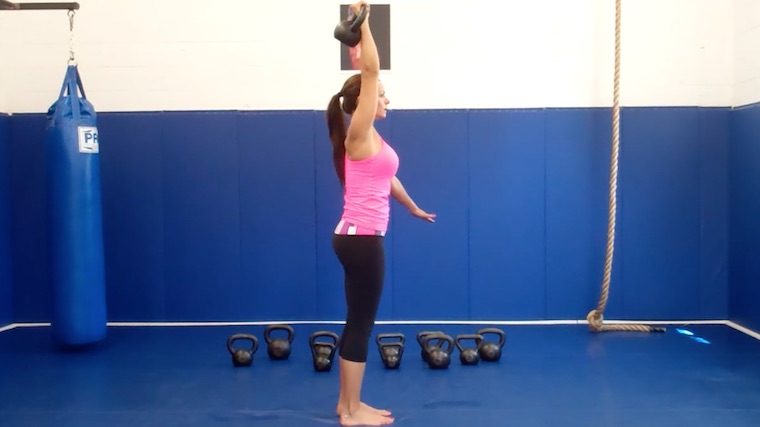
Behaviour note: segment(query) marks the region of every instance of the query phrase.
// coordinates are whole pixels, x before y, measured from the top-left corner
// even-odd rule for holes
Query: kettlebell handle
[[[337,346],[339,342],[339,336],[335,332],[329,331],[317,331],[309,336],[309,343],[311,347],[317,342],[317,338],[324,337],[330,338],[333,342],[332,345]]]
[[[237,350],[234,346],[234,342],[239,340],[243,340],[250,341],[251,345],[248,350],[253,354],[257,353],[258,347],[258,340],[255,335],[250,334],[242,333],[238,333],[230,336],[227,341],[227,346],[228,350],[232,355]]]
[[[399,343],[404,346],[405,342],[405,335],[400,333],[384,333],[376,335],[376,341],[377,345],[383,345],[382,341],[385,339],[390,339],[395,338],[398,343],[392,343],[392,345],[398,345]]]
[[[456,346],[461,353],[463,350],[463,346],[460,341],[467,340],[474,340],[476,344],[475,350],[478,351],[480,350],[483,344],[483,336],[479,334],[461,334],[455,337],[455,342]]]
[[[424,347],[423,342],[424,338],[428,335],[435,334],[439,335],[444,333],[441,331],[419,331],[417,335],[417,340],[420,346]]]
[[[309,344],[313,356],[317,358],[317,351],[316,351],[318,347],[326,348],[330,348],[331,354],[329,360],[332,360],[336,349],[339,343],[339,336],[335,333],[331,331],[317,331],[309,336]],[[318,342],[317,339],[322,337],[326,337],[332,340],[334,342],[323,342],[325,341]]]
[[[455,346],[454,339],[450,336],[446,334],[442,333],[433,333],[425,335],[422,339],[422,344],[425,351],[429,353],[435,350],[440,350],[450,355],[452,351]],[[439,341],[437,346],[430,345],[430,341],[435,340],[433,339],[438,339]],[[442,343],[448,344],[444,350]]]
[[[265,328],[264,335],[265,340],[269,345],[272,341],[271,335],[273,331],[279,330],[283,330],[287,332],[288,336],[287,338],[288,342],[292,344],[294,340],[294,331],[292,327],[288,325],[282,324],[272,324],[274,325],[269,325]]]
[[[355,33],[358,32],[361,26],[366,19],[367,9],[366,5],[361,6],[359,14],[354,17],[353,21],[351,21],[350,30]],[[350,8],[349,6],[349,10],[351,10]]]
[[[489,334],[496,334],[499,338],[498,344],[497,344],[499,348],[503,348],[505,344],[506,340],[506,336],[503,330],[496,328],[482,328],[475,333],[482,336]]]

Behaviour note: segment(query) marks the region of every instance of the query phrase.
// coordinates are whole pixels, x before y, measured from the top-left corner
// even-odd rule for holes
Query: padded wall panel
[[[48,284],[47,265],[45,207],[45,173],[44,136],[46,124],[45,115],[11,115],[11,140],[10,151],[11,163],[12,247],[13,295],[15,322],[50,322],[50,288]]]
[[[608,213],[611,140],[611,113],[609,109],[551,109],[546,111],[546,317],[550,319],[582,318],[597,305],[600,295],[605,262]],[[605,314],[615,316],[621,313],[622,301],[620,289],[623,269],[620,244],[623,240],[623,231],[618,227],[616,234],[617,245],[613,262],[611,291]]]
[[[166,318],[167,302],[172,299],[172,295],[167,295],[164,274],[166,257],[164,243],[163,175],[163,123],[161,115],[146,113],[109,113],[99,115],[99,134],[101,145],[101,169],[108,311],[110,321],[160,321]]]
[[[13,302],[11,265],[12,261],[11,242],[11,217],[10,166],[10,117],[0,113],[0,326],[8,324],[13,322]]]
[[[315,163],[314,159],[315,117],[309,112],[272,112],[268,113],[239,113],[238,118],[238,150],[237,164],[230,167],[240,173],[240,226],[242,302],[243,318],[275,320],[282,319],[310,320],[316,318],[317,313],[315,194]]]
[[[730,154],[730,250],[729,254],[730,264],[730,316],[731,320],[760,332],[760,261],[760,196],[760,121],[760,104],[756,104],[733,111]]]
[[[332,242],[333,231],[339,220],[343,205],[342,190],[332,162],[332,148],[327,129],[324,112],[316,112],[312,114],[315,123],[314,150],[315,180],[316,270],[316,287],[317,319],[324,320],[345,319],[345,305],[343,271],[333,251]],[[389,287],[386,279],[386,294]]]
[[[486,110],[469,112],[469,227],[470,311],[472,319],[543,319],[546,314],[546,289],[545,164],[545,134],[546,118],[544,110],[490,111]]]
[[[343,320],[345,313],[342,270],[332,250],[332,232],[341,212],[342,196],[333,168],[323,112],[160,112],[101,115],[104,203],[110,320],[221,320],[298,319]],[[545,110],[395,111],[376,125],[401,156],[400,178],[420,206],[439,215],[435,225],[413,218],[394,201],[386,250],[386,283],[377,319],[582,319],[598,301],[604,262],[611,121],[609,109],[553,109]],[[624,109],[615,267],[606,318],[720,318],[726,312],[726,111],[717,109]],[[10,132],[13,299],[16,321],[49,321],[45,260],[43,115],[15,115],[10,118]],[[733,200],[740,204],[731,214],[732,315],[752,321],[757,278],[754,266],[755,194],[753,168],[756,112],[739,110],[731,161]]]
[[[389,143],[393,145],[400,158],[398,177],[407,192],[421,209],[438,215],[434,224],[410,215],[409,211],[395,200],[392,205],[393,224],[394,290],[394,317],[406,319],[465,319],[469,317],[468,248],[468,116],[459,111],[406,111],[394,113],[393,127]]]
[[[699,313],[692,317],[700,317],[710,319],[726,319],[729,315],[728,299],[729,253],[729,150],[731,109],[704,108],[699,110],[699,136],[700,174],[699,182],[700,196],[700,284],[699,290],[700,298]]]
[[[164,113],[162,182],[165,241],[165,286],[167,294],[167,318],[171,320],[238,320],[244,314],[243,307],[251,303],[245,300],[241,283],[240,220],[240,154],[237,141],[237,114],[229,112],[178,112]]]
[[[620,186],[623,203],[620,226],[625,236],[622,247],[622,254],[624,270],[622,280],[617,280],[615,290],[620,291],[624,302],[623,317],[654,319],[691,318],[700,317],[700,191],[699,114],[695,108],[631,108],[622,111]]]

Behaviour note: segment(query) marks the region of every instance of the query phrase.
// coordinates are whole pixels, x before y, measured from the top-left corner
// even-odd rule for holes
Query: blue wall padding
[[[723,319],[728,317],[727,312],[729,293],[729,166],[729,150],[732,112],[728,109],[715,110],[709,109],[699,109],[700,163],[700,212],[701,230],[699,286],[700,299],[698,303],[704,318]]]
[[[10,186],[11,194],[12,256],[14,321],[19,322],[50,322],[52,317],[51,291],[48,285],[47,256],[47,240],[45,209],[46,200],[45,183],[45,162],[44,143],[46,124],[45,114],[13,114],[11,118],[10,147],[11,173]],[[106,239],[105,245],[112,244]],[[107,292],[111,289],[107,284]]]
[[[735,110],[732,115],[730,160],[729,164],[730,190],[730,270],[730,318],[738,323],[760,331],[760,166],[760,103]]]
[[[343,294],[343,280],[342,271],[334,255],[331,237],[341,212],[342,193],[332,161],[332,150],[325,124],[325,113],[315,112],[310,115],[313,135],[309,142],[313,143],[312,158],[315,175],[311,182],[314,186],[314,207],[304,213],[305,217],[314,211],[315,221],[315,245],[316,251],[313,255],[315,264],[316,279],[313,284],[316,289],[315,302],[318,320],[332,318],[339,320],[345,319],[345,298]],[[392,233],[385,238],[386,256],[386,278],[383,297],[378,316],[386,317],[393,309],[387,304],[393,291],[392,262],[392,250],[391,245],[393,238]]]
[[[697,109],[628,109],[622,137],[631,142],[623,147],[621,153],[627,160],[628,167],[621,171],[621,177],[624,205],[621,217],[623,225],[625,244],[621,255],[624,281],[623,294],[623,313],[639,312],[642,317],[659,318],[665,315],[680,318],[700,313],[700,232],[701,228],[699,116]]]
[[[227,319],[241,317],[243,304],[254,303],[242,290],[241,264],[250,264],[250,259],[240,250],[245,228],[241,229],[243,212],[241,200],[244,194],[241,187],[243,168],[252,167],[241,161],[244,139],[237,131],[237,118],[234,113],[165,113],[162,122],[162,166],[164,234],[164,281],[166,296],[166,306],[164,315],[172,319]],[[264,284],[251,282],[249,289]],[[265,149],[263,154],[267,155],[270,151]]]
[[[316,318],[318,314],[317,296],[319,289],[316,278],[315,152],[315,121],[312,114],[294,112],[278,114],[239,114],[232,130],[237,132],[236,167],[230,168],[236,182],[229,184],[230,196],[223,206],[240,206],[239,213],[234,209],[224,209],[240,223],[232,223],[233,235],[239,233],[239,257],[231,253],[231,261],[239,262],[239,266],[229,267],[230,271],[241,271],[240,278],[229,277],[230,286],[238,286],[240,294],[239,314],[246,318],[288,319],[301,318]]]
[[[469,115],[468,139],[459,143],[469,145],[468,167],[469,171],[469,301],[473,316],[478,319],[499,318],[504,316],[525,319],[539,319],[552,315],[546,311],[546,235],[545,231],[546,181],[546,112],[542,110],[518,110],[514,111],[477,111]],[[462,162],[451,157],[448,162]]]
[[[407,209],[394,202],[393,218],[393,317],[413,320],[436,319],[468,319],[471,313],[471,304],[476,302],[473,291],[476,285],[467,279],[470,261],[468,246],[469,187],[468,116],[459,112],[447,111],[411,111],[394,114],[388,141],[395,146],[400,159],[398,177],[418,206],[427,212],[436,213],[436,223],[432,224],[410,215]]]
[[[4,114],[0,114],[0,327],[13,322],[12,277],[11,236],[12,230],[10,216],[11,212],[10,179],[10,117]]]
[[[545,170],[546,180],[545,199],[545,271],[546,275],[545,296],[546,311],[554,318],[575,318],[581,310],[598,300],[603,276],[607,230],[609,171],[611,148],[611,115],[607,110],[572,109],[568,110],[547,110],[546,115],[546,157]],[[622,228],[618,226],[616,232],[617,243],[612,272],[612,291],[606,307],[611,312],[621,312],[622,257],[620,248],[624,244]],[[618,187],[618,200],[623,199]],[[622,207],[618,204],[618,219]]]
[[[111,321],[276,320],[342,320],[345,315],[342,272],[332,250],[331,234],[340,214],[342,195],[334,171],[323,111],[218,112],[103,113],[99,114],[109,312]],[[521,110],[459,110],[393,111],[377,127],[400,155],[399,177],[420,207],[439,215],[435,224],[426,224],[394,202],[390,232],[386,239],[386,284],[377,318],[384,320],[582,319],[597,304],[603,275],[606,236],[611,127],[610,109],[529,109]],[[607,318],[687,319],[728,317],[728,218],[727,189],[730,110],[715,108],[633,108],[623,110],[620,162],[617,244]],[[15,321],[43,321],[48,319],[45,284],[43,212],[39,205],[44,196],[41,144],[45,118],[13,115],[10,134],[12,223],[18,233],[13,240]]]
[[[163,116],[149,113],[100,114],[100,130],[104,225],[108,306],[110,318],[131,321],[149,319],[163,319],[167,314],[167,304],[177,299],[167,294],[164,225],[164,171],[173,172],[164,165]],[[193,190],[188,186],[187,191]]]

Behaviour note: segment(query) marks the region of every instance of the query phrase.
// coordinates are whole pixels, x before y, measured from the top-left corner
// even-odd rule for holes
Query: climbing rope
[[[617,197],[618,155],[619,151],[620,129],[619,85],[620,71],[620,56],[621,0],[616,0],[615,39],[615,58],[613,108],[613,118],[612,122],[613,128],[612,149],[610,175],[607,240],[605,264],[601,297],[596,309],[590,311],[586,318],[590,328],[593,332],[618,331],[665,332],[665,328],[659,328],[637,324],[604,324],[603,315],[608,300],[615,242],[615,234]]]

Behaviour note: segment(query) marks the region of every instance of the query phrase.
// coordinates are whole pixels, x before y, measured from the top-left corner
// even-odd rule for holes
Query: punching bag
[[[47,231],[49,278],[51,286],[52,317],[51,324],[55,341],[62,346],[80,346],[96,343],[106,336],[106,302],[101,200],[100,167],[97,121],[96,112],[86,97],[77,65],[69,65],[59,97],[48,110],[45,145],[47,196]]]

